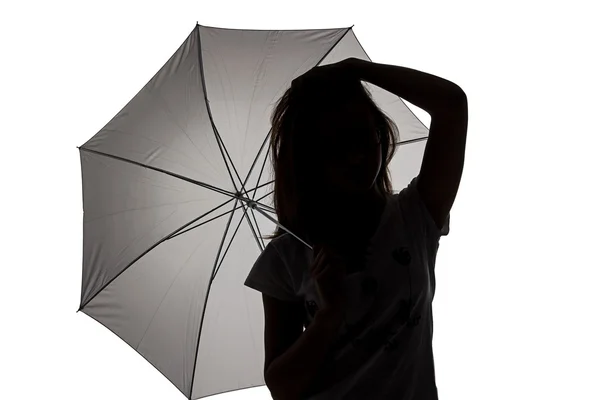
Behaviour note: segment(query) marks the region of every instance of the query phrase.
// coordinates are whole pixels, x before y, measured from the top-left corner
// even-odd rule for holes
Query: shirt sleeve
[[[427,238],[434,241],[438,241],[441,236],[447,236],[449,233],[449,227],[450,215],[448,215],[443,227],[440,229],[433,219],[422,199],[417,188],[417,183],[419,176],[413,178],[409,185],[398,194],[398,199],[402,207],[411,218],[414,218],[423,229]]]
[[[278,251],[271,241],[269,242],[254,264],[249,274],[244,283],[244,285],[248,287],[280,300],[295,302],[300,298],[295,294],[292,276]]]

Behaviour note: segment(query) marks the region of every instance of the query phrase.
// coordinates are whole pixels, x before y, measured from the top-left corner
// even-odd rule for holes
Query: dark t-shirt
[[[424,400],[437,400],[432,349],[433,322],[431,306],[435,290],[434,268],[440,237],[449,233],[449,217],[441,231],[436,225],[419,195],[416,185],[417,176],[399,193],[389,196],[377,227],[372,236],[370,253],[366,255],[364,268],[347,275],[344,283],[348,301],[345,318],[337,338],[310,391],[309,400],[385,398]],[[245,285],[281,300],[302,301],[305,307],[306,325],[310,324],[320,306],[320,300],[308,269],[313,260],[313,251],[290,234],[284,234],[270,242],[257,260],[246,280]]]

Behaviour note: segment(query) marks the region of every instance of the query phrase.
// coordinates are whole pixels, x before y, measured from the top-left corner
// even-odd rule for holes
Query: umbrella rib
[[[230,172],[230,176],[234,185],[234,186],[239,193],[244,193],[248,197],[248,191],[245,186],[245,182],[243,183],[228,152],[222,139],[217,129],[213,122],[213,128],[214,132],[218,139],[219,147],[221,150],[221,145],[230,162],[238,179],[241,184],[241,187],[239,191],[235,185],[234,179]],[[223,150],[220,151],[227,166],[227,163],[223,154]],[[228,166],[228,171],[230,171],[229,168]]]
[[[204,221],[199,224],[184,231],[178,232],[167,239],[171,239],[189,231],[197,228],[205,224],[223,216],[231,212],[232,211],[228,211],[223,213],[208,220]],[[257,204],[257,205],[270,212],[275,213],[275,210],[272,208],[259,202],[259,201],[273,193],[272,191],[253,201]],[[243,207],[242,205],[236,207],[233,211]],[[198,218],[191,222],[196,222],[199,218]],[[228,202],[234,199],[232,197]],[[211,212],[215,210],[213,209]],[[260,229],[259,232],[260,234]]]
[[[209,283],[206,294],[198,333],[197,343],[195,349],[195,357],[190,388],[189,398],[191,399],[193,392],[193,387],[195,376],[197,362],[198,356],[199,343],[200,341],[202,328],[208,302],[208,298],[210,293],[210,289],[212,284],[212,277]],[[214,270],[217,268],[217,264],[219,260],[219,256],[221,251],[234,214],[235,208],[237,205],[238,199],[236,199],[233,209],[224,231],[223,237],[219,246],[216,256],[213,269],[211,275],[214,274]]]
[[[252,172],[259,157],[262,152],[267,141],[271,133],[272,129],[272,126],[263,141],[263,143],[256,156],[254,159],[252,164],[244,181],[243,186],[245,186]],[[268,151],[267,150],[267,154],[265,157],[265,161],[268,155]],[[260,176],[259,174],[259,178],[260,180]],[[258,185],[258,180],[257,183]]]
[[[169,239],[171,239],[185,233],[197,228],[205,224],[223,216],[232,212],[232,211],[228,211],[227,211],[223,213],[208,220],[204,221],[199,224],[184,231],[182,231],[168,238]],[[243,207],[243,205],[239,205],[241,206],[236,206],[236,207],[233,211],[235,211],[238,209]],[[198,220],[197,218],[194,222]],[[230,201],[234,199],[229,200]]]
[[[220,260],[219,264],[215,270],[214,274],[211,275],[211,284],[218,272],[231,245],[235,236],[235,235],[239,229],[243,220],[241,217],[237,227],[233,234],[229,243],[223,254],[223,257],[221,257],[221,262]],[[234,211],[244,206],[242,205],[238,207],[236,207]]]
[[[330,53],[346,35],[348,32],[352,30],[352,26],[348,28],[347,28],[345,32],[340,37],[333,45],[321,58],[317,63],[316,66],[320,66],[319,65]]]
[[[256,241],[261,252],[263,251],[263,247],[262,247],[255,230],[254,227],[251,222],[250,219],[247,214],[247,208],[244,208],[244,216],[246,217],[248,224],[249,224],[252,231],[252,233]]]
[[[187,396],[179,386],[174,382],[172,378],[166,375],[154,362],[141,352],[137,351],[135,347],[118,334],[109,326],[102,320],[97,318],[92,314],[84,313],[90,318],[98,323],[111,332],[124,343],[129,346],[139,355],[145,360],[153,367],[175,387],[185,396]]]
[[[404,100],[398,96],[397,96],[400,100],[411,113],[417,120],[421,125],[427,129],[425,125],[404,102]],[[355,38],[358,44],[363,52],[369,60],[370,61],[372,62],[372,60],[369,56],[360,42],[356,36],[355,34]]]
[[[307,243],[281,224],[276,220],[268,215],[259,208],[254,205],[255,206],[250,206],[253,208],[258,211],[275,224],[280,227],[284,230],[289,233],[300,241],[308,247],[312,249],[312,247]]]
[[[159,172],[163,173],[168,175],[185,181],[194,184],[214,191],[219,193],[227,195],[233,198],[235,197],[235,193],[222,189],[216,187],[206,183],[200,182],[190,178],[155,167],[121,157],[98,151],[82,147],[78,147],[79,151],[84,151],[92,153],[115,159]]]
[[[198,32],[198,53],[200,72],[202,83],[203,96],[204,96],[207,112],[210,120],[212,129],[224,162],[231,179],[233,185],[237,193],[237,186],[234,179],[229,166],[221,148],[222,144],[220,140],[220,136],[217,129],[213,118],[212,113],[207,94],[205,77],[204,72],[202,56],[201,38],[200,31],[200,25],[197,26]],[[237,176],[237,172],[232,162],[232,166]]]
[[[265,168],[267,157],[268,159],[268,150],[266,154],[262,165],[261,170],[258,177],[256,182],[257,188],[257,189],[263,185],[259,186],[258,185],[259,183]],[[256,195],[257,191],[255,191],[252,198],[254,199],[255,195]],[[271,182],[273,182],[272,180]],[[270,131],[271,133],[271,130]],[[270,133],[269,134],[270,136]]]
[[[214,120],[208,98],[207,93],[205,75],[203,66],[202,51],[200,28],[198,24],[198,53],[203,93],[207,110],[211,124],[214,133],[224,162],[226,166],[232,182],[236,191],[241,193],[243,191],[247,193],[245,189],[244,184],[235,166],[219,133]],[[231,172],[230,166],[224,156],[226,155],[238,179],[240,184],[242,184],[242,188],[238,190],[236,182]]]
[[[276,214],[276,210],[275,210],[272,208],[256,201],[257,207],[261,207],[263,210],[270,211],[272,213]]]
[[[236,191],[238,191],[238,186],[237,188],[236,182],[231,172],[231,169],[225,157],[226,153],[228,158],[235,173],[238,179],[241,184],[241,179],[228,153],[223,141],[219,134],[215,124],[212,120],[212,116],[210,116],[211,120],[211,124],[213,131],[216,140],[223,159],[231,179],[233,185]],[[207,107],[210,111],[210,108],[207,102]],[[209,116],[211,113],[209,110]],[[222,151],[225,150],[225,153]]]
[[[417,142],[423,141],[428,139],[428,136],[420,138],[397,142],[396,145],[399,146],[405,145]]]
[[[264,186],[274,183],[274,180],[272,180],[270,181],[265,183],[258,186],[255,189],[251,189],[255,191]],[[267,196],[263,196],[262,198],[261,196],[261,199],[265,197]]]
[[[130,263],[121,271],[100,288],[92,297],[79,307],[79,312],[88,304],[101,292],[109,285],[115,280],[123,273],[127,270],[140,259],[161,243],[169,239],[178,232],[185,228],[199,219],[221,207],[235,199],[231,197],[231,199],[216,207],[206,213],[182,226],[165,237],[149,248]]]
[[[251,214],[253,219],[256,226],[256,230],[258,231],[258,238],[260,238],[260,242],[262,243],[262,247],[260,246],[259,246],[261,251],[263,251],[265,247],[264,239],[263,238],[258,222],[257,222],[255,214],[254,214],[251,209],[250,215]]]
[[[220,268],[231,245],[236,234],[240,227],[243,220],[243,216],[239,222],[234,233],[233,234],[229,243],[223,255],[223,257],[221,257],[221,261],[217,267],[214,273],[211,277],[211,282],[214,280]],[[242,204],[240,207],[236,207],[234,211],[241,207],[244,207],[244,214],[248,213],[247,212],[247,208]],[[262,247],[261,249],[261,253],[263,251]],[[259,242],[259,246],[260,248],[260,244]]]

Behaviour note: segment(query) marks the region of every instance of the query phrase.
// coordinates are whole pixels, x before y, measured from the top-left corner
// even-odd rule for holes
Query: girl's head
[[[325,79],[313,79],[292,85],[277,103],[271,118],[272,125],[270,146],[273,159],[275,209],[280,223],[302,238],[308,240],[327,211],[327,206],[334,200],[359,196],[374,192],[381,195],[392,193],[392,188],[388,165],[395,153],[395,144],[398,140],[397,126],[376,105],[361,81],[329,77]],[[274,238],[286,232],[279,227],[274,234],[267,238]]]

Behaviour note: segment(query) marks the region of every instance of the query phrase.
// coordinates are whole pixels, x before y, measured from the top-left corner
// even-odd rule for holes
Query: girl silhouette
[[[440,237],[449,233],[449,212],[457,192],[463,167],[467,119],[466,97],[460,88],[447,80],[407,68],[373,63],[356,59],[347,59],[335,64],[314,68],[294,81],[278,102],[272,115],[271,150],[273,159],[275,208],[279,223],[309,244],[311,248],[279,227],[269,236],[271,240],[254,265],[244,285],[262,292],[265,315],[265,382],[275,399],[390,399],[437,400],[431,341],[433,329],[431,305],[435,288],[434,267]],[[420,172],[400,193],[394,195],[388,166],[394,155],[399,138],[397,126],[377,107],[362,81],[370,82],[406,99],[430,113],[432,118],[428,141]]]

